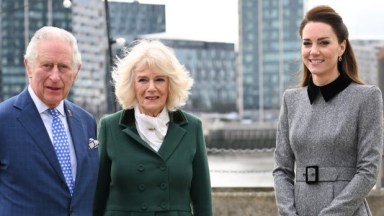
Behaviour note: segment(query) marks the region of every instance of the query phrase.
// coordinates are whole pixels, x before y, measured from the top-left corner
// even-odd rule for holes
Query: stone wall
[[[276,208],[274,192],[273,188],[213,188],[213,211],[215,216],[277,216],[277,208]],[[373,216],[384,216],[384,189],[380,190],[372,190],[369,195],[367,199],[371,209]]]

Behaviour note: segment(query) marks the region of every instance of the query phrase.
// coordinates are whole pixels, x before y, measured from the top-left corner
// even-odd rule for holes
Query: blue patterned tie
[[[55,109],[49,109],[48,112],[52,115],[53,119],[52,126],[52,130],[53,142],[56,153],[61,166],[62,171],[64,175],[65,179],[70,191],[70,192],[72,196],[74,185],[72,174],[70,159],[69,146],[67,134],[65,130],[64,126],[61,120],[60,120],[58,111]]]

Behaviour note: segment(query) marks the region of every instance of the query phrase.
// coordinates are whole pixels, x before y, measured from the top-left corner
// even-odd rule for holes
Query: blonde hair
[[[172,49],[166,46],[161,42],[157,40],[148,40],[144,39],[142,40],[136,41],[132,44],[131,48],[126,50],[123,58],[117,60],[117,65],[113,68],[112,76],[115,87],[115,94],[119,103],[123,109],[133,108],[137,103],[134,86],[134,79],[135,71],[143,69],[145,67],[155,71],[161,75],[166,76],[169,80],[169,91],[166,106],[169,111],[172,111],[186,104],[190,91],[193,84],[193,80],[189,73],[176,57]]]

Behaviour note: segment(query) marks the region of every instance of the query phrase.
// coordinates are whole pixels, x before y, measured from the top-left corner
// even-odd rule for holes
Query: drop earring
[[[343,61],[342,60],[342,56],[339,56],[338,59],[339,62]]]

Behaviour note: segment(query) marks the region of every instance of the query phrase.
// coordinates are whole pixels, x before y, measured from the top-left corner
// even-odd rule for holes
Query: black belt
[[[308,166],[304,168],[297,168],[296,171],[296,182],[306,182],[307,184],[311,184],[319,182],[323,182],[344,181],[349,181],[353,178],[356,173],[356,168],[344,167],[324,167],[312,166]]]

